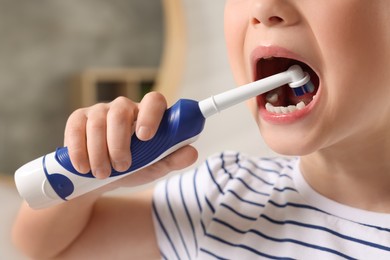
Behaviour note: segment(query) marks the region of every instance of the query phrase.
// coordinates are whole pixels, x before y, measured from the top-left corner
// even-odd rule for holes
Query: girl
[[[153,190],[127,198],[101,198],[102,193],[115,187],[139,185],[161,177],[170,171],[180,169],[193,163],[196,158],[196,150],[187,146],[157,163],[112,185],[56,207],[34,212],[23,204],[13,232],[15,243],[32,258],[85,259],[148,259],[161,257],[167,259],[251,259],[259,258],[282,259],[330,259],[337,258],[388,259],[390,255],[390,76],[390,2],[386,0],[365,1],[357,0],[227,0],[225,15],[226,38],[231,66],[237,83],[244,84],[284,70],[292,64],[299,64],[310,74],[316,91],[298,98],[292,96],[287,88],[283,87],[252,99],[247,103],[267,144],[278,153],[297,156],[288,159],[251,157],[232,152],[223,153],[212,157],[193,171],[160,182]],[[120,98],[108,104],[100,104],[74,112],[69,118],[65,132],[65,143],[68,147],[72,161],[80,172],[92,171],[97,178],[109,177],[110,165],[119,171],[127,169],[131,163],[131,155],[128,150],[132,124],[139,139],[147,140],[154,135],[166,106],[165,98],[156,93],[150,93],[138,104],[124,98]],[[304,109],[284,113],[282,107],[294,106],[304,101]]]

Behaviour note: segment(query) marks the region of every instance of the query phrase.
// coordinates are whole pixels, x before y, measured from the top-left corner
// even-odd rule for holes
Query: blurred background
[[[0,259],[25,259],[11,244],[9,234],[13,219],[21,202],[13,182],[13,174],[18,167],[31,160],[53,151],[57,147],[62,146],[64,129],[67,118],[74,108],[112,100],[117,96],[124,95],[137,100],[147,91],[156,90],[165,94],[171,104],[180,97],[199,100],[228,89],[235,87],[227,60],[223,32],[223,16],[224,0],[164,0],[160,1],[126,0],[103,1],[99,0],[17,0],[0,0],[0,100]],[[268,155],[272,153],[263,143],[245,105],[241,104],[209,119],[202,135],[195,145],[199,150],[199,162],[214,153],[226,150],[238,150],[246,153]]]
[[[75,79],[87,69],[98,68],[159,67],[163,43],[163,15],[160,1],[122,0],[101,1],[97,0],[39,0],[35,1],[23,0],[0,0],[0,31],[2,35],[0,45],[0,143],[0,172],[12,173],[18,166],[34,157],[39,156],[62,145],[64,125],[71,110],[71,97],[70,89]]]

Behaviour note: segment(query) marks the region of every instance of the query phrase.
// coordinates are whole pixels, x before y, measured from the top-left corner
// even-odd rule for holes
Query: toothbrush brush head
[[[288,84],[292,89],[296,97],[297,96],[301,96],[307,93],[311,93],[315,91],[315,87],[313,83],[310,80],[310,75],[306,72],[303,71],[301,67],[297,65],[292,65],[288,70],[288,71],[290,75],[291,82]]]
[[[315,88],[314,84],[310,81],[308,81],[308,82],[300,87],[298,87],[292,88],[293,91],[295,96],[302,96],[308,93],[313,93],[315,89]]]

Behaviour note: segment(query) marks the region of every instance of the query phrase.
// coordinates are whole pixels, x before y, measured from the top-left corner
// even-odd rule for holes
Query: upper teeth
[[[273,59],[275,57],[273,56],[267,56],[263,57],[263,59]]]

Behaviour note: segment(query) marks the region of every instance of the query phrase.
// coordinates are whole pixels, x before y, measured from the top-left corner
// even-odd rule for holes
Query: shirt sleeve
[[[196,258],[202,238],[204,237],[215,213],[217,205],[224,195],[224,189],[231,178],[230,173],[238,156],[236,153],[226,153],[211,157],[196,169],[183,174],[175,175],[158,183],[155,189],[153,201],[153,214],[156,233],[161,255],[163,259],[191,259]],[[226,170],[228,166],[231,170]]]

